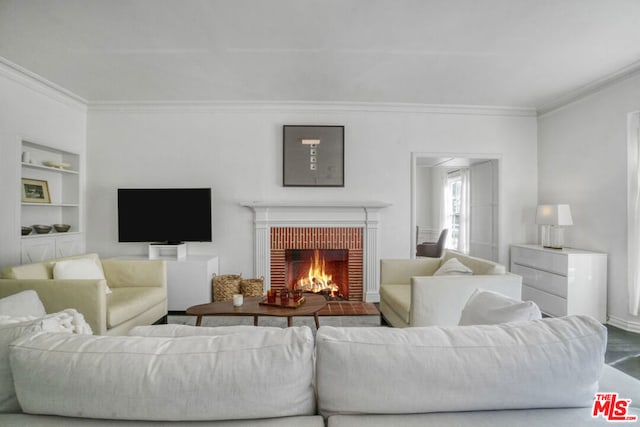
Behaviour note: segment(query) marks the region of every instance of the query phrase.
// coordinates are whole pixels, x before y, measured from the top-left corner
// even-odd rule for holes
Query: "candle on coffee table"
[[[237,307],[243,305],[243,295],[241,294],[234,294],[233,297],[233,305]]]

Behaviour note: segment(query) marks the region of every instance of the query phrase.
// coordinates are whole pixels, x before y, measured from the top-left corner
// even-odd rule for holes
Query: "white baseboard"
[[[640,333],[640,321],[635,321],[621,318],[614,316],[609,316],[608,324],[615,327],[622,329],[629,332]]]

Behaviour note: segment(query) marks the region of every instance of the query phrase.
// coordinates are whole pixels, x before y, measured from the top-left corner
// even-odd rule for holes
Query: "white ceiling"
[[[89,102],[194,101],[282,101],[406,103],[534,107],[542,110],[587,85],[640,68],[640,0],[73,0],[0,0],[0,56],[70,91]]]

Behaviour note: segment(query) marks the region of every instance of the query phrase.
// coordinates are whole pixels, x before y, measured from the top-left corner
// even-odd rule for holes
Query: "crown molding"
[[[126,112],[149,113],[183,112],[202,113],[239,111],[245,113],[249,111],[262,112],[352,112],[405,113],[500,116],[536,117],[537,113],[535,109],[531,108],[492,106],[458,105],[419,104],[403,103],[373,103],[339,102],[285,101],[276,102],[246,101],[200,101],[194,102],[168,101],[118,102],[105,101],[101,102],[88,102],[89,112]]]
[[[87,100],[37,74],[30,71],[0,56],[0,75],[9,79],[25,87],[71,107],[87,112]]]
[[[543,117],[559,111],[594,94],[613,86],[628,79],[635,77],[640,76],[640,60],[618,70],[577,88],[541,105],[538,109],[538,117]]]
[[[236,111],[245,112],[249,111],[262,112],[268,111],[279,112],[364,112],[466,115],[492,116],[541,117],[555,113],[579,101],[623,81],[640,75],[640,61],[635,62],[608,75],[586,84],[544,103],[537,108],[530,107],[407,103],[347,102],[307,101],[89,101],[61,86],[31,71],[0,56],[0,75],[60,102],[83,111],[99,112],[103,111],[114,112],[135,112],[142,113],[181,112],[203,113]]]

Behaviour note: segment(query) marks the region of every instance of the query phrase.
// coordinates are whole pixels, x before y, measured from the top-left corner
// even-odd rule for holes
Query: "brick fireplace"
[[[316,250],[327,250],[325,263],[333,269],[346,268],[346,273],[332,272],[334,282],[340,281],[345,299],[352,301],[379,302],[380,221],[381,210],[389,205],[382,202],[356,202],[335,203],[312,202],[300,203],[286,202],[282,203],[252,202],[241,204],[253,210],[254,216],[254,275],[265,277],[265,286],[280,289],[288,286],[300,276],[300,263],[308,262],[310,257],[315,255]],[[298,263],[295,267],[290,262],[287,268],[287,256]],[[287,273],[297,269],[292,278],[287,278]],[[308,251],[291,254],[293,250]],[[343,251],[341,256],[336,251]],[[343,262],[342,267],[336,266]],[[343,280],[343,273],[347,278]]]

